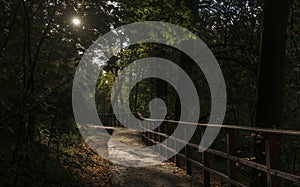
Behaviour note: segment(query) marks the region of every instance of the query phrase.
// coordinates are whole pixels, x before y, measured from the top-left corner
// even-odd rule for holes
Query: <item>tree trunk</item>
[[[275,1],[269,0],[264,0],[264,26],[262,39],[261,56],[261,60],[259,76],[258,91],[256,118],[256,126],[261,127],[266,127],[270,128],[275,127],[279,127],[282,123],[282,94],[283,72],[283,68],[285,59],[286,45],[286,40],[287,18],[289,9],[287,0],[279,0]],[[255,172],[252,184],[252,186],[267,186],[266,181],[266,176],[263,174],[259,176],[259,172]],[[256,153],[257,161],[260,162],[265,163],[265,156],[263,153],[265,149],[264,141],[261,141],[260,145],[256,145]],[[279,168],[280,158],[279,154],[270,156],[273,158],[273,168]],[[278,138],[271,141],[277,145]],[[278,181],[274,180],[275,183],[281,183]],[[275,187],[275,184],[271,185]]]

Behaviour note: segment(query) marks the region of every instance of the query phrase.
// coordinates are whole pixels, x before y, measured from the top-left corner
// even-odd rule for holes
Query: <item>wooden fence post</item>
[[[209,167],[209,162],[208,153],[205,152],[207,151],[203,151],[202,153],[203,169],[203,173],[204,181],[203,179],[204,185],[206,187],[210,187],[210,173],[204,169],[206,168],[204,167]],[[206,127],[203,127],[202,130],[202,137],[203,137]]]
[[[150,136],[149,127],[150,129],[150,123],[151,122],[147,121],[147,133],[146,131],[147,135],[147,144],[150,145],[151,145],[151,141],[149,140]]]
[[[175,154],[174,157],[175,164],[178,168],[179,166],[179,160],[177,154]],[[176,151],[177,149],[177,139],[178,138],[174,137],[174,147]],[[175,132],[173,131],[177,128],[173,125],[170,127],[172,128],[172,132]],[[169,135],[170,135],[169,131],[168,134]]]
[[[155,134],[151,132],[152,138],[151,137],[152,141],[154,140],[155,142]],[[153,125],[153,123],[152,121],[150,126],[151,126],[152,129]],[[154,129],[151,131],[155,132],[155,129]],[[153,144],[155,144],[154,142]]]
[[[191,161],[188,159],[191,157],[190,148],[188,144],[189,142],[188,143],[187,137],[187,129],[185,126],[184,131],[184,141],[187,141],[187,142],[184,143],[186,143],[185,148],[186,164],[186,172],[189,176],[191,173]]]
[[[167,156],[168,155],[167,151],[168,151],[165,147],[161,146],[160,149],[160,154],[164,156]],[[166,126],[166,122],[164,120],[159,127],[159,132],[163,134],[164,133],[166,132],[163,132],[164,126]],[[160,136],[162,135],[159,135],[160,139],[159,137],[159,142],[162,143],[162,139],[164,139]],[[168,146],[167,142],[165,146],[168,147]]]
[[[234,130],[230,129],[226,129],[226,135],[227,155],[229,156],[234,154],[235,152],[235,143],[234,137],[235,133]],[[229,186],[236,186],[232,184],[231,185],[230,179],[236,179],[236,170],[235,161],[233,161],[228,158],[227,161],[227,168],[229,180],[228,183]]]
[[[160,145],[161,139],[161,138],[160,134],[158,134],[158,138],[157,142],[159,142],[158,146],[159,144],[158,148],[159,154],[162,155],[161,150],[162,150],[161,147],[161,143]],[[161,131],[161,125],[162,125],[161,123],[158,127],[158,133],[160,133]]]
[[[281,183],[280,178],[279,178],[276,176],[272,176],[270,173],[270,169],[279,169],[280,167],[280,153],[278,144],[279,138],[277,134],[271,133],[267,133],[266,136],[266,143],[265,147],[266,157],[267,175],[267,181],[268,187],[280,187],[281,185]]]

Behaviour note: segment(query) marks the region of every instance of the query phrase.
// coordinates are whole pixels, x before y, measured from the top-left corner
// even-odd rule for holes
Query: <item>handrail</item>
[[[146,125],[150,125],[153,122],[161,122],[161,125],[154,130],[147,130],[150,129],[142,126],[139,126],[145,130],[141,134],[144,141],[148,144],[158,144],[159,153],[163,153],[160,151],[170,151],[176,154],[172,159],[177,165],[177,159],[182,157],[185,161],[187,174],[191,174],[191,164],[198,165],[203,171],[204,181],[203,179],[204,186],[210,186],[210,175],[212,174],[217,175],[225,179],[230,186],[239,186],[243,187],[247,186],[237,180],[237,176],[236,163],[255,169],[262,172],[266,173],[267,177],[267,183],[269,187],[273,186],[278,187],[281,185],[280,179],[284,179],[290,181],[300,184],[300,176],[295,174],[280,170],[276,163],[278,160],[274,159],[274,155],[278,154],[277,146],[277,142],[271,140],[276,140],[279,135],[300,136],[300,131],[292,130],[250,127],[246,126],[225,125],[213,124],[204,124],[179,121],[155,119],[144,118],[140,113],[133,113],[140,120],[147,122]],[[191,154],[191,149],[195,149],[198,150],[198,145],[196,144],[179,139],[163,132],[161,128],[164,124],[167,130],[175,130],[177,124],[190,125],[201,127],[202,135],[204,132],[206,127],[220,127],[225,130],[226,136],[226,152],[210,148],[206,149],[202,154],[202,163],[195,159]],[[265,151],[266,155],[265,158],[266,162],[263,164],[235,156],[235,144],[234,135],[236,131],[242,131],[253,132],[260,135],[265,138],[260,138],[260,140],[265,142]],[[210,159],[208,154],[217,156],[227,160],[227,173],[220,172],[210,167]],[[165,145],[161,144],[162,140],[168,138],[176,143],[185,143],[184,152],[176,153],[174,149]],[[124,127],[116,119],[114,114],[108,114],[99,114],[110,126],[119,127]],[[128,115],[132,115],[132,113],[122,113],[124,118]]]
[[[140,113],[137,117],[141,120],[148,121],[149,123],[154,122],[158,122],[175,127],[174,125],[179,124],[190,125],[202,127],[202,134],[206,127],[220,127],[226,130],[227,148],[227,152],[225,152],[209,148],[202,155],[202,163],[199,162],[190,157],[189,149],[192,148],[198,149],[198,145],[188,142],[185,147],[185,154],[179,153],[174,157],[176,163],[177,156],[186,159],[186,171],[189,175],[191,172],[191,162],[197,165],[203,169],[204,177],[204,186],[210,186],[210,173],[220,176],[226,179],[229,185],[242,186],[246,186],[236,180],[236,168],[235,164],[238,163],[258,170],[266,173],[268,186],[280,186],[280,179],[284,179],[293,182],[300,183],[300,176],[290,173],[279,170],[272,161],[272,153],[274,150],[274,146],[277,142],[270,141],[274,136],[283,135],[300,136],[300,131],[292,130],[273,129],[267,128],[262,128],[242,126],[225,125],[211,124],[205,124],[168,120],[154,119],[144,118]],[[234,142],[233,138],[233,134],[235,130],[244,131],[248,131],[258,133],[262,133],[266,136],[264,140],[266,144],[266,164],[260,164],[256,162],[237,157],[232,155],[233,153],[231,146]],[[172,149],[170,148],[165,146],[160,143],[161,137],[173,139],[178,142],[185,143],[187,142],[161,132],[160,127],[157,128],[158,132],[152,130],[148,130],[144,127],[140,127],[148,131],[141,134],[146,141],[146,142],[150,142],[153,144],[158,144],[166,149]],[[209,167],[209,161],[206,162],[207,158],[207,153],[221,157],[227,159],[227,166],[228,174],[223,173],[215,170]],[[159,141],[155,141],[154,139],[158,139]],[[159,138],[155,138],[156,135]]]
[[[275,129],[267,128],[253,127],[247,126],[229,125],[211,124],[205,124],[188,122],[182,121],[166,120],[156,119],[152,119],[146,118],[139,116],[141,120],[143,120],[151,122],[166,122],[176,124],[180,124],[197,126],[208,127],[220,127],[226,129],[241,130],[257,132],[264,133],[271,133],[280,134],[291,135],[300,136],[300,131],[293,130]]]

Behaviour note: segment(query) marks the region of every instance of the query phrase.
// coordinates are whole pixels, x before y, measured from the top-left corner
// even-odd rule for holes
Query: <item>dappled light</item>
[[[141,0],[47,0],[5,0],[0,3],[0,186],[101,186],[105,187],[166,186],[220,186],[274,186],[283,187],[300,186],[300,42],[300,0]]]

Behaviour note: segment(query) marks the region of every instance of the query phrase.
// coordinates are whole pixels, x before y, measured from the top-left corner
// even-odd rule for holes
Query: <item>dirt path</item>
[[[172,163],[168,161],[166,161],[157,165],[144,167],[128,167],[120,165],[114,164],[110,167],[111,173],[111,181],[113,187],[137,187],[135,186],[144,187],[186,187],[191,186],[190,181],[190,177],[181,169],[177,167]],[[146,147],[141,138],[139,132],[127,129],[116,129],[113,134],[113,140],[111,139],[108,143],[108,150],[110,159],[114,159],[116,161],[121,160],[121,163],[131,162],[136,159],[137,164],[142,163],[153,163],[157,162],[159,156],[151,152],[147,153],[146,157],[142,158],[139,155],[135,154],[134,148],[131,150],[125,149],[117,144],[115,140],[124,143],[133,147]]]

